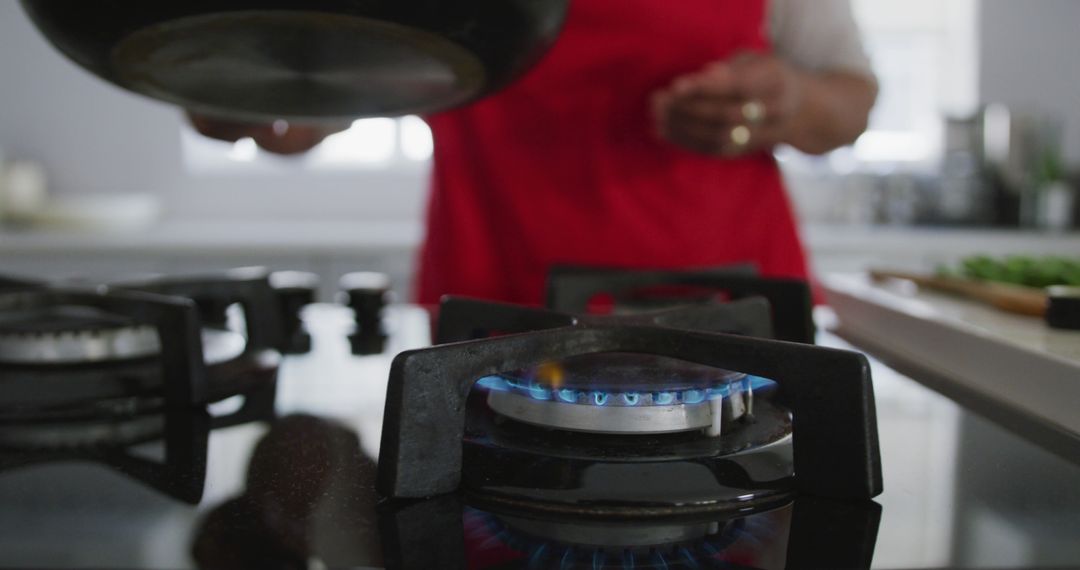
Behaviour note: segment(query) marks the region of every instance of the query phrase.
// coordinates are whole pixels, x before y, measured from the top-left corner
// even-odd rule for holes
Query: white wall
[[[273,219],[311,219],[409,221],[420,219],[425,191],[426,170],[417,167],[383,171],[306,172],[299,168],[259,175],[187,173],[181,156],[180,131],[183,119],[176,109],[121,90],[96,79],[58,54],[35,30],[15,0],[0,0],[0,147],[10,157],[42,161],[48,169],[53,190],[59,194],[129,192],[153,192],[163,197],[168,214],[175,217]],[[311,199],[295,200],[296,193],[303,193]]]
[[[1080,0],[982,0],[981,33],[982,66],[980,83],[981,99],[985,102],[1001,102],[1011,105],[1028,106],[1060,114],[1066,123],[1066,154],[1074,167],[1080,167]]]

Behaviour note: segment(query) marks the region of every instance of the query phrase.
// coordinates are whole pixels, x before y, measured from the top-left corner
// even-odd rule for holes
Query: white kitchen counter
[[[1076,456],[1080,455],[1080,332],[1050,329],[1041,319],[1005,313],[984,305],[933,292],[921,291],[909,282],[895,281],[876,284],[863,275],[828,275],[824,280],[828,301],[838,315],[836,333],[900,371],[957,400],[1016,431],[1048,442],[1057,451]]]

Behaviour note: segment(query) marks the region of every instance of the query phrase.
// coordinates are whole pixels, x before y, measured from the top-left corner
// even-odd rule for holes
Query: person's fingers
[[[787,106],[784,102],[792,98],[794,85],[791,69],[777,58],[756,58],[733,66],[735,70],[735,90],[744,98],[748,100],[759,100],[778,113],[783,114]]]
[[[779,126],[767,125],[753,127],[745,125],[739,125],[732,128],[723,139],[723,144],[719,152],[722,156],[733,157],[738,157],[770,150],[780,142],[781,130]]]
[[[697,118],[672,112],[669,117],[667,127],[667,139],[675,144],[702,154],[719,155],[729,142],[731,123],[703,121]]]
[[[284,130],[276,130],[270,127],[260,130],[253,138],[260,147],[272,153],[283,155],[292,155],[299,154],[309,151],[323,141],[330,134],[318,127],[300,126],[290,126]]]
[[[206,137],[229,142],[235,142],[243,138],[251,137],[263,130],[264,126],[209,117],[191,112],[187,112],[187,117],[190,123],[196,131]]]
[[[188,119],[197,132],[207,137],[228,142],[234,142],[246,138],[251,138],[263,149],[276,154],[290,155],[303,153],[318,145],[328,136],[348,128],[350,123],[319,125],[298,125],[279,120],[269,124],[254,124],[209,117],[188,112]]]
[[[688,119],[718,125],[728,125],[748,121],[744,111],[744,103],[737,99],[729,97],[717,97],[695,96],[687,97],[672,102],[670,106],[672,112]]]
[[[672,124],[667,135],[667,139],[678,146],[705,155],[718,155],[724,147],[724,142],[721,138],[723,129],[718,129],[698,124],[688,124],[678,125]]]
[[[760,62],[740,68],[735,80],[736,90],[746,98],[758,98],[775,97],[783,87],[783,76],[779,67],[771,63]]]
[[[782,126],[775,124],[750,125],[743,123],[711,123],[694,120],[682,115],[672,114],[668,119],[665,134],[665,139],[684,148],[707,155],[732,157],[741,156],[771,149],[781,141]]]
[[[681,97],[695,95],[720,97],[734,95],[736,86],[735,78],[730,67],[723,64],[714,64],[699,72],[682,76],[676,79],[673,83],[671,89],[674,96]]]

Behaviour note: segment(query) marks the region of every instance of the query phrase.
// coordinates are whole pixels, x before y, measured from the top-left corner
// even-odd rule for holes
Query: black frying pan
[[[535,62],[557,37],[570,0],[23,0],[23,5],[42,32],[61,52],[98,76],[127,89],[176,104],[201,114],[255,121],[275,119],[311,120],[433,112],[475,100],[509,83]]]

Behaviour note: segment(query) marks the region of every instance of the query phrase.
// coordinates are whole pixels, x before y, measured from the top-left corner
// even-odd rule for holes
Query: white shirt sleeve
[[[850,0],[769,0],[769,34],[777,55],[797,67],[812,71],[842,71],[858,73],[874,78],[871,63],[864,48],[854,16]]]

